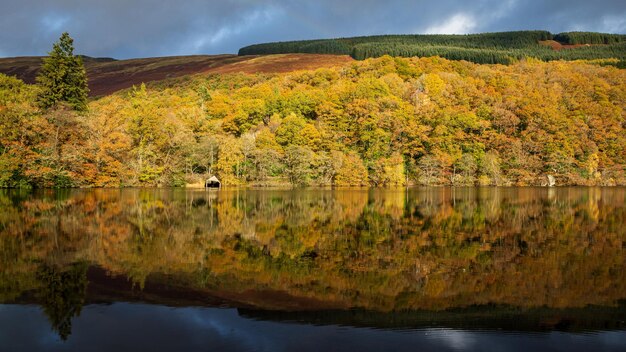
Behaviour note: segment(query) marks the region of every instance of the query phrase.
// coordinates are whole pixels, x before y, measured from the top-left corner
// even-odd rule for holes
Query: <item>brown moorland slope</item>
[[[87,71],[91,96],[102,96],[139,84],[192,74],[205,73],[277,73],[312,69],[342,65],[354,60],[348,56],[327,55],[319,54],[285,54],[283,55],[251,56],[223,55],[202,55],[147,58],[120,60],[105,58],[96,58],[84,57],[84,63]],[[17,57],[13,58],[0,58],[0,73],[15,76],[29,83],[34,83],[42,61],[43,57]]]
[[[599,46],[603,44],[564,44],[554,40],[546,40],[544,41],[540,41],[539,44],[550,47],[555,50],[560,51],[558,50],[569,49],[574,49],[582,47]]]

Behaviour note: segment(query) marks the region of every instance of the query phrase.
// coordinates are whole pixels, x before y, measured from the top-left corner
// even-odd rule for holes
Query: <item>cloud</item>
[[[622,33],[626,32],[626,17],[622,16],[607,16],[603,18],[602,31],[607,32],[617,32]]]
[[[460,13],[462,14],[457,14],[451,17],[447,20],[440,24],[428,28],[423,32],[426,34],[461,34],[470,33],[476,28],[477,24],[475,20],[472,16]]]
[[[194,54],[236,53],[240,47],[258,42],[400,33],[457,33],[535,29],[544,29],[556,32],[580,30],[626,33],[626,0],[548,0],[440,0],[436,1],[416,0],[320,0],[316,1],[294,0],[222,0],[218,1],[194,0],[179,1],[167,0],[84,0],[80,1],[70,0],[0,0],[0,53],[11,56],[24,55],[44,55],[63,31],[68,31],[75,39],[77,52],[92,56],[103,56],[120,58]]]
[[[66,26],[70,19],[66,16],[53,14],[49,14],[41,18],[41,24],[43,28],[42,29],[49,32],[56,33]]]

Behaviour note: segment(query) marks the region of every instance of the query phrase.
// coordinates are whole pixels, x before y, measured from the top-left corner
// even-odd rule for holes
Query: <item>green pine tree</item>
[[[85,111],[87,108],[87,101],[88,91],[86,73],[83,63],[82,58],[74,55],[73,40],[66,31],[61,36],[58,42],[53,44],[53,48],[48,57],[44,59],[42,67],[37,78],[38,83],[42,89],[38,97],[39,104],[42,108],[47,109],[54,106],[60,102],[64,102],[72,108],[78,111]]]

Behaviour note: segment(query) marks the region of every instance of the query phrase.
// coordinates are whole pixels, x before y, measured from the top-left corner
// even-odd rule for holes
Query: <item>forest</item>
[[[466,186],[544,185],[548,174],[554,177],[558,185],[626,185],[626,70],[591,63],[524,59],[509,65],[484,65],[441,58],[394,58],[387,56],[342,64],[335,67],[271,74],[207,74],[188,76],[138,86],[99,98],[87,99],[87,85],[79,57],[71,57],[71,42],[55,46],[52,59],[46,61],[37,84],[29,85],[15,78],[0,74],[0,187],[16,188],[65,187],[198,186],[215,174],[225,186],[368,186],[443,185]],[[58,88],[59,71],[46,67],[65,57],[68,83]]]
[[[603,62],[623,68],[626,64],[626,35],[585,32],[568,32],[554,35],[546,31],[515,31],[511,32],[487,33],[463,35],[390,35],[329,39],[281,42],[257,44],[248,46],[240,49],[239,55],[257,55],[293,53],[313,53],[349,55],[358,60],[386,55],[405,57],[423,57],[438,56],[452,60],[463,60],[484,64],[510,64],[528,57],[546,61],[559,60],[591,60],[616,59]],[[562,44],[575,46],[564,50],[555,50],[543,42],[553,40]]]

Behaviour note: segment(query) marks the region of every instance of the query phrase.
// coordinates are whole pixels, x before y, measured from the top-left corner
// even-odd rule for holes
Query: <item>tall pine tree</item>
[[[61,36],[58,42],[53,44],[53,48],[48,57],[44,59],[42,67],[37,78],[38,83],[42,89],[38,97],[39,104],[42,108],[47,109],[54,106],[60,102],[64,102],[76,111],[85,111],[87,108],[87,99],[88,91],[86,73],[83,63],[82,58],[74,55],[73,40],[66,31]]]

